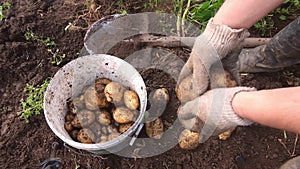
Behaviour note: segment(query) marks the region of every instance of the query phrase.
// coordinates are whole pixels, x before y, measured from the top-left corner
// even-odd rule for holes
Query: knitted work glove
[[[244,119],[238,116],[234,111],[231,104],[234,97],[237,93],[242,92],[248,92],[255,91],[255,88],[243,87],[234,87],[232,88],[219,88],[211,90],[205,93],[201,96],[193,100],[188,102],[184,105],[178,109],[178,116],[180,121],[185,128],[194,131],[199,132],[202,138],[201,142],[205,141],[212,135],[217,135],[223,133],[229,129],[233,129],[237,126],[246,126],[252,124],[251,120]]]
[[[230,52],[234,49],[238,48],[242,41],[249,36],[249,32],[245,29],[233,29],[225,25],[221,25],[213,23],[213,19],[210,19],[205,30],[201,35],[196,38],[192,51],[188,60],[181,71],[178,81],[178,85],[186,78],[192,74],[193,82],[192,90],[191,95],[195,96],[194,98],[200,95],[206,91],[209,83],[209,70],[212,64],[219,62],[222,67],[220,60],[226,56]],[[182,100],[187,100],[183,98]]]

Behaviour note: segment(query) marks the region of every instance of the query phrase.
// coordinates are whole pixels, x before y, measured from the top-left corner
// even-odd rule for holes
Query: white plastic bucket
[[[116,152],[126,147],[131,139],[134,133],[142,122],[146,108],[147,100],[147,96],[146,87],[142,78],[136,69],[128,63],[123,60],[116,57],[104,54],[97,54],[80,57],[70,62],[60,69],[51,80],[45,93],[44,100],[44,112],[47,123],[53,132],[63,141],[67,144],[77,149],[85,150],[96,153],[99,153],[107,151],[112,152]],[[93,84],[94,80],[103,77],[110,78],[111,80],[119,82],[132,90],[136,91],[140,99],[140,113],[133,125],[124,133],[117,138],[107,142],[92,144],[84,144],[73,140],[64,128],[65,116],[67,112],[67,105],[66,103],[69,98],[76,97],[77,94],[82,91],[84,87]]]

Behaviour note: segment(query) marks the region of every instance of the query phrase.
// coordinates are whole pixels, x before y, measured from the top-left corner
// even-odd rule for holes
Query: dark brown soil
[[[201,168],[277,168],[291,157],[290,153],[295,149],[294,155],[300,155],[300,143],[295,144],[295,134],[287,132],[287,138],[284,138],[284,131],[258,125],[253,125],[249,127],[238,127],[234,132],[231,138],[224,142],[213,137],[193,151],[182,150],[177,146],[162,154],[147,158],[138,159],[126,158],[111,154],[102,156],[102,157],[89,154],[78,154],[63,146],[63,142],[54,134],[48,126],[43,115],[32,116],[29,124],[18,118],[17,113],[22,110],[20,100],[27,97],[22,92],[27,83],[35,85],[39,84],[48,77],[52,77],[61,66],[78,57],[78,52],[83,48],[83,38],[88,26],[98,19],[109,14],[119,13],[123,10],[132,13],[156,10],[149,7],[145,9],[143,4],[149,1],[143,0],[128,2],[101,0],[96,1],[99,8],[98,12],[89,11],[84,0],[47,0],[43,1],[37,0],[6,0],[11,3],[11,8],[4,14],[8,17],[0,22],[0,110],[1,114],[0,123],[1,127],[0,148],[0,168],[38,168],[36,165],[50,157],[51,145],[55,140],[60,144],[56,156],[62,159],[62,168],[75,169],[77,164],[82,168]],[[260,89],[276,88],[298,85],[300,76],[299,66],[294,66],[279,72],[256,74],[250,74],[242,77],[242,84]],[[176,111],[179,105],[174,89],[176,81],[162,72],[150,69],[141,72],[149,91],[159,87],[166,87],[170,93],[170,102],[162,118],[166,127],[170,126],[176,116]],[[37,35],[45,38],[49,37],[58,44],[59,54],[66,54],[66,59],[58,66],[51,64],[52,56],[46,49],[50,48],[38,41],[27,41],[24,36],[27,30],[31,30]],[[169,0],[156,8],[168,12],[172,11],[173,5]],[[175,52],[181,57],[186,59],[188,55],[188,49],[176,49]],[[117,56],[124,57],[124,52],[116,51],[109,51]],[[77,27],[68,30],[64,30],[69,23],[74,23]],[[278,23],[278,27],[282,28],[286,23]]]

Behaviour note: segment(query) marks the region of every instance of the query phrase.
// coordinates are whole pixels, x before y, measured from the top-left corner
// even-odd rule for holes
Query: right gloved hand
[[[209,70],[211,65],[219,61],[223,58],[230,52],[234,49],[238,48],[242,41],[249,36],[249,32],[245,29],[233,29],[225,25],[215,24],[211,18],[205,30],[201,35],[196,38],[192,51],[188,60],[181,71],[178,81],[178,85],[185,79],[190,76],[192,76],[192,81],[191,85],[192,89],[190,93],[184,95],[194,96],[190,99],[178,98],[183,102],[190,100],[200,95],[206,91],[209,83]],[[180,92],[186,92],[185,90]]]
[[[178,117],[180,121],[184,128],[200,133],[201,137],[201,143],[207,140],[210,136],[214,135],[218,135],[230,129],[234,129],[235,127],[239,125],[243,126],[250,125],[253,121],[239,117],[235,112],[232,106],[232,101],[235,95],[240,92],[248,92],[255,91],[255,88],[245,87],[235,87],[231,88],[219,88],[211,90],[207,92],[193,100],[186,103],[178,109]]]

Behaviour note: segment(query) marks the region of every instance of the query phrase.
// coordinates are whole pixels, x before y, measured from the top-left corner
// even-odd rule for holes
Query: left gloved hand
[[[193,100],[188,102],[178,109],[178,116],[180,121],[185,128],[198,132],[200,132],[201,138],[200,142],[204,142],[212,135],[217,135],[223,133],[229,129],[233,129],[237,126],[246,126],[252,124],[250,120],[239,117],[234,111],[231,104],[234,97],[237,93],[242,92],[246,92],[255,91],[255,88],[243,87],[235,87],[233,88],[219,88],[211,90]]]
[[[209,70],[212,64],[219,62],[222,67],[220,60],[226,56],[230,52],[238,47],[245,38],[249,36],[249,32],[245,29],[233,29],[225,25],[217,24],[213,22],[212,18],[208,23],[206,28],[204,32],[196,38],[191,54],[187,62],[182,69],[178,81],[178,85],[187,77],[192,75],[192,86],[193,90],[189,95],[199,96],[206,91],[209,83]],[[183,102],[189,100],[182,98]]]

